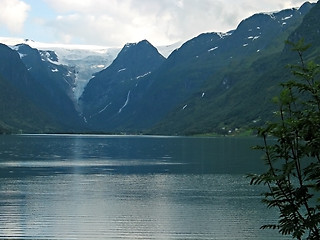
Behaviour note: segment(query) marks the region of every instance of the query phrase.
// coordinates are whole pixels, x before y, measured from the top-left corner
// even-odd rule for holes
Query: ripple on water
[[[277,239],[278,235],[258,229],[265,219],[274,220],[274,214],[265,211],[260,205],[259,191],[247,186],[247,180],[240,175],[192,175],[158,174],[137,175],[109,174],[86,175],[76,174],[69,175],[41,176],[21,180],[9,179],[2,179],[0,202],[0,238],[13,239],[200,239]]]

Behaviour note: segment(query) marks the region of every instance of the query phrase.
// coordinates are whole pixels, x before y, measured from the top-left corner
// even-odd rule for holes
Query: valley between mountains
[[[205,134],[241,134],[271,118],[274,107],[270,99],[280,91],[279,84],[291,77],[290,72],[286,65],[290,63],[298,63],[298,58],[285,43],[286,39],[295,42],[303,38],[311,46],[304,57],[308,60],[312,59],[319,62],[320,44],[320,2],[314,4],[307,2],[299,8],[289,9],[271,13],[258,13],[240,22],[237,28],[226,33],[204,33],[184,43],[180,42],[169,46],[155,47],[147,39],[136,43],[129,43],[122,47],[77,46],[54,45],[38,43],[28,39],[16,39],[0,38],[0,132],[5,133],[104,133],[186,135]]]

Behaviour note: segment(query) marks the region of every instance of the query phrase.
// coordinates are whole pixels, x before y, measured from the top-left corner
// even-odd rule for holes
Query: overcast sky
[[[84,44],[108,46],[120,46],[129,42],[137,42],[144,39],[148,40],[154,45],[164,45],[180,41],[185,41],[204,32],[226,32],[236,28],[240,21],[255,13],[275,11],[288,8],[301,6],[305,0],[0,0],[0,37],[11,37],[28,38],[36,41],[52,43]]]

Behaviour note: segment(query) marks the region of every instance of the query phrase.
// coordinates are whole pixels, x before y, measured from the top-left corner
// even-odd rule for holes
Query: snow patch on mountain
[[[230,31],[225,33],[221,32],[218,32],[216,33],[219,37],[223,39],[224,38],[228,36],[232,35],[232,31]]]
[[[131,90],[130,89],[127,95],[127,98],[123,106],[119,109],[118,114],[120,114],[124,108],[128,105],[130,97]]]
[[[292,13],[290,16],[285,17],[280,20],[284,21],[287,20],[293,17]]]
[[[213,51],[219,48],[217,47],[215,47],[210,49],[207,51],[209,52]]]
[[[105,111],[112,103],[108,103],[103,109],[98,112],[99,114]]]
[[[19,55],[20,59],[21,59],[27,56],[26,54],[23,54],[17,51],[19,51],[20,46],[13,46],[10,48],[18,52]]]
[[[137,80],[146,76],[152,73],[150,72],[148,72],[144,74],[136,77]]]
[[[126,68],[121,68],[123,69],[119,69],[118,72],[119,73],[126,70]]]

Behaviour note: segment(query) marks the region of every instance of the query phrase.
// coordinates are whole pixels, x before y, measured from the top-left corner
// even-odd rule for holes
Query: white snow
[[[126,43],[124,47],[124,48],[128,48],[136,45],[139,43]]]
[[[275,20],[276,18],[274,14],[277,12],[268,12],[270,13],[267,12],[263,14],[270,16],[271,19]]]
[[[42,59],[45,60],[49,61],[49,62],[54,64],[57,65],[61,65],[58,61],[54,61],[50,59],[50,53],[49,52],[45,52],[45,54],[43,53],[41,53]],[[43,58],[44,56],[44,54],[46,58],[45,59]]]
[[[146,73],[142,75],[136,77],[136,79],[139,79],[144,77],[150,74],[151,74],[151,72],[147,72],[149,73]]]
[[[22,54],[17,51],[19,51],[20,46],[11,46],[11,50],[12,49],[18,52],[19,55],[20,59],[21,59],[26,56],[28,56],[26,54]]]
[[[21,59],[27,56],[27,54],[24,54],[18,53],[20,58]]]
[[[261,37],[259,36],[249,36],[248,39],[253,41],[258,39],[259,38]]]
[[[105,111],[111,104],[112,103],[110,103],[106,105],[103,109],[98,112],[98,114],[99,114]]]
[[[105,65],[101,64],[100,65],[96,65],[90,67],[93,69],[101,69],[105,68]]]
[[[11,46],[11,50],[12,49],[16,51],[18,51],[20,47],[18,46]]]
[[[118,70],[118,74],[119,73],[126,70],[126,68],[125,68]]]
[[[215,47],[210,49],[207,51],[209,52],[213,51],[219,48],[217,47]]]
[[[232,32],[225,32],[227,33],[221,32],[217,32],[217,34],[220,38],[224,38],[228,36],[232,35]]]
[[[91,49],[74,49],[57,48],[53,49],[49,49],[55,51],[59,59],[59,63],[74,68],[76,78],[75,80],[76,84],[76,88],[74,93],[76,99],[79,99],[85,87],[94,74],[109,66],[115,58],[120,50],[120,48],[104,48],[99,49],[95,48]]]
[[[121,113],[124,108],[126,107],[129,102],[131,90],[130,89],[127,95],[127,98],[123,106],[119,109],[118,113]]]
[[[280,20],[284,21],[287,20],[293,17],[292,13],[290,16],[285,17]]]

